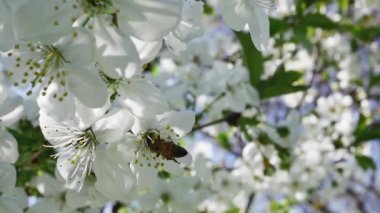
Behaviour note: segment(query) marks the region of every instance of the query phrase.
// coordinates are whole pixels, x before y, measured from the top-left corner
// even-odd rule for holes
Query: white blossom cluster
[[[372,40],[353,45],[352,35],[338,31],[325,33],[312,21],[306,23],[315,28],[296,29],[299,23],[292,18],[301,10],[294,5],[298,1],[248,0],[0,0],[0,212],[150,212],[306,212],[323,211],[342,212],[380,211],[380,174],[375,167],[380,165],[378,156],[380,133],[377,129],[380,122],[380,83],[379,40]],[[369,14],[376,14],[370,23],[378,26],[380,14],[373,1],[358,0],[352,5],[353,17],[358,23]],[[341,20],[337,2],[325,7],[310,8],[337,22]],[[274,21],[285,20],[291,24],[282,33],[270,32],[270,13]],[[252,61],[262,68],[262,73],[255,81],[250,65]],[[247,36],[251,47],[247,50],[244,42],[239,33]],[[280,84],[293,79],[299,75],[289,86]],[[347,26],[353,35],[363,36]],[[256,59],[246,55],[254,50]],[[276,21],[273,28],[282,30]],[[31,124],[25,130],[22,125]]]

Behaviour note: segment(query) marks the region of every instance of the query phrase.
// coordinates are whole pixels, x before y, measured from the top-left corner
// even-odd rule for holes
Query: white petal
[[[35,177],[32,181],[32,185],[35,186],[40,193],[45,196],[57,197],[61,196],[60,195],[63,191],[63,185],[54,178],[47,174],[43,174],[45,175]]]
[[[118,142],[112,143],[109,144],[106,148],[106,154],[107,158],[113,161],[118,163],[123,166],[128,166],[135,156],[135,150],[137,150],[138,143],[136,143],[137,137],[134,135],[130,133],[126,134],[124,138]]]
[[[105,84],[97,73],[94,69],[90,69],[86,67],[70,66],[68,69],[67,89],[80,101],[86,106],[96,108],[104,106],[107,100],[108,96],[108,92],[107,88]]]
[[[17,205],[23,209],[25,209],[28,205],[28,198],[25,191],[24,192],[24,188],[19,187],[15,187],[17,188],[13,188],[9,193],[8,191],[7,196],[12,198],[16,201]]]
[[[10,164],[0,162],[0,191],[4,193],[12,190],[14,187],[16,183],[16,170],[14,166]]]
[[[68,119],[66,118],[70,118],[74,117],[75,109],[75,105],[74,96],[70,95],[66,97],[61,101],[60,101],[56,98],[54,98],[57,91],[59,91],[60,87],[57,83],[53,83],[49,85],[49,86],[45,96],[40,94],[37,100],[38,105],[40,108],[40,114],[44,114],[50,117],[55,120],[60,121]]]
[[[0,51],[6,51],[13,47],[15,40],[13,31],[12,18],[11,13],[12,15],[11,6],[7,3],[10,3],[10,1],[2,1],[4,0],[0,1]]]
[[[133,36],[146,41],[158,41],[176,27],[180,21],[182,5],[182,1],[178,0],[162,0],[158,1],[154,0],[140,0],[126,1],[118,0],[113,3],[121,10],[118,14],[119,26],[122,31]]]
[[[153,117],[145,117],[143,118],[135,117],[135,121],[131,129],[132,129],[132,132],[136,135],[147,130],[151,129],[155,129],[159,128],[160,125],[158,121],[157,120],[156,116],[151,116]]]
[[[25,1],[18,7],[14,13],[14,28],[16,36],[21,40],[30,41],[46,41],[51,42],[55,40],[69,31],[72,25],[72,21],[71,18],[76,16],[76,12],[74,9],[72,4],[64,1],[56,1],[36,0],[31,1]]]
[[[239,87],[238,89],[234,89],[236,90],[232,92],[228,92],[221,100],[221,101],[224,100],[226,104],[226,107],[231,109],[234,112],[242,112],[244,111],[246,106],[245,101],[241,96],[241,90]]]
[[[134,115],[141,117],[150,117],[162,113],[168,109],[168,102],[164,99],[162,94],[158,88],[154,85],[145,79],[140,78],[138,79],[132,79],[128,82],[124,84],[119,87],[120,98],[126,106],[128,106],[132,111]]]
[[[96,53],[97,57],[97,61],[101,70],[106,73],[109,77],[117,79],[120,78],[129,78],[135,75],[140,72],[141,68],[141,64],[138,53],[134,44],[128,36],[124,35],[119,31],[113,27],[110,27],[102,18],[96,18],[94,26],[94,32],[96,40],[96,45],[97,49]]]
[[[107,100],[106,104],[103,106],[99,108],[90,108],[84,105],[79,101],[75,98],[75,120],[78,124],[79,129],[86,129],[92,125],[98,120],[103,117],[106,113],[110,106],[110,102]]]
[[[92,183],[90,184],[92,185],[84,185],[83,189],[78,193],[73,191],[70,191],[66,192],[66,196],[65,196],[67,207],[71,208],[73,208],[69,210],[72,210],[66,213],[71,213],[73,210],[78,208],[91,206],[93,210],[97,207],[103,207],[109,200],[109,199],[105,197],[96,190]],[[87,209],[86,213],[94,212],[95,213],[99,212],[99,208],[97,211],[91,211],[91,209]]]
[[[0,198],[0,212],[13,213],[22,213],[24,212],[22,207],[20,207],[14,198],[11,198],[7,196],[3,196],[1,197]]]
[[[13,188],[12,190],[1,196],[0,197],[0,212],[15,213],[21,213],[25,211],[23,211],[27,206],[27,196],[24,190],[20,188]],[[7,209],[4,211],[2,210]]]
[[[179,158],[176,158],[176,159],[180,164],[181,166],[185,167],[189,167],[192,163],[192,157],[190,153],[189,153],[183,157]]]
[[[175,176],[179,176],[183,174],[185,171],[179,164],[171,160],[167,160],[165,161],[164,162],[164,167],[165,171],[166,171]]]
[[[203,29],[201,25],[201,19],[203,14],[203,10],[204,4],[202,1],[190,0],[185,0],[183,5],[182,12],[182,17],[179,25],[176,29],[172,31],[173,35],[181,41],[183,42],[187,42],[194,38],[199,37],[203,34]]]
[[[124,168],[120,166],[114,162],[109,160],[106,156],[103,150],[97,149],[96,153],[97,157],[94,163],[93,169],[96,176],[96,181],[95,186],[97,190],[108,198],[112,200],[123,200],[133,188],[135,184],[133,175],[129,167]]]
[[[27,209],[26,213],[32,213],[49,212],[56,212],[58,209],[58,203],[52,198],[44,198],[40,200],[36,204],[32,206]]]
[[[193,111],[185,110],[183,111],[178,111],[173,112],[165,113],[159,116],[161,121],[161,126],[164,128],[168,125],[173,129],[175,133],[179,135],[179,137],[182,137],[191,131],[194,125],[195,121],[195,114]]]
[[[131,169],[133,173],[135,173],[137,180],[138,187],[141,189],[145,189],[150,187],[150,186],[154,184],[154,183],[157,179],[157,171],[155,168],[146,166],[141,166],[137,164],[131,163]]]
[[[24,108],[22,105],[22,98],[18,97],[13,97],[5,100],[4,102],[0,103],[0,122],[3,126],[7,126],[12,124],[19,120],[23,113]]]
[[[17,142],[15,138],[10,134],[6,132],[1,132],[4,131],[0,129],[0,162],[15,163],[17,160],[19,156]]]
[[[186,43],[183,42],[178,39],[178,38],[174,36],[171,33],[164,37],[165,43],[170,50],[174,52],[174,53],[178,55],[181,51],[185,50],[187,47]]]
[[[260,102],[259,94],[255,88],[248,84],[246,85],[242,85],[242,98],[245,99],[247,104],[255,106],[259,106]]]
[[[87,174],[85,174],[81,171],[77,172],[73,177],[72,175],[75,169],[75,166],[70,159],[69,156],[59,156],[57,160],[57,164],[56,168],[58,171],[58,173],[66,182],[65,186],[70,189],[74,190],[78,192],[80,191],[84,183]],[[79,168],[80,170],[83,168]]]
[[[239,15],[241,14],[237,14],[235,8],[237,4],[236,0],[222,0],[221,2],[220,0],[222,12],[222,16],[225,23],[233,29],[237,31],[238,31],[242,30],[247,22],[244,18]]]
[[[128,110],[124,109],[114,109],[106,114],[103,118],[96,122],[92,127],[98,142],[113,142],[122,139],[126,132],[130,130],[132,126],[134,119],[132,115]]]
[[[253,18],[248,23],[252,40],[254,44],[257,49],[264,52],[267,50],[269,42],[269,20],[268,16],[263,8],[255,8],[254,12],[253,13]]]
[[[52,143],[53,142],[58,138],[62,138],[68,135],[66,131],[52,131],[52,129],[56,129],[60,128],[64,129],[70,125],[71,123],[70,124],[59,121],[57,121],[51,117],[45,114],[46,113],[41,113],[39,119],[41,130],[45,138]]]
[[[87,29],[83,28],[73,28],[63,37],[54,44],[55,47],[59,49],[66,61],[71,64],[79,66],[86,66],[94,62],[94,54],[95,50],[94,43],[94,39]]]
[[[143,41],[134,37],[131,37],[132,40],[136,48],[140,58],[142,64],[144,64],[148,63],[154,59],[156,57],[162,46],[162,41]]]

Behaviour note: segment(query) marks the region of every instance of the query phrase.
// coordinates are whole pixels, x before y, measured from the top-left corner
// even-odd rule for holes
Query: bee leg
[[[178,164],[180,164],[175,158],[171,159]]]
[[[157,159],[160,155],[158,152],[156,155]]]

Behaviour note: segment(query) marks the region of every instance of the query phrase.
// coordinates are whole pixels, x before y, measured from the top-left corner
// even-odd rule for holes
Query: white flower
[[[81,114],[76,113],[77,117],[70,120],[58,122],[41,113],[40,122],[42,131],[46,139],[51,143],[53,147],[57,149],[57,169],[62,177],[66,182],[66,186],[79,192],[86,177],[92,170],[93,162],[99,160],[96,155],[96,150],[100,147],[119,140],[123,138],[125,132],[129,130],[133,122],[133,118],[128,110],[122,109],[115,109],[110,111],[104,115],[106,108],[99,110],[85,108],[76,110]]]
[[[52,212],[68,212],[66,213],[80,212],[76,210],[78,208],[90,206],[92,207],[103,206],[108,200],[100,194],[95,189],[93,185],[85,184],[82,189],[80,193],[69,191],[66,192],[63,184],[58,180],[54,178],[47,174],[43,174],[43,175],[32,178],[31,185],[34,186],[44,197],[39,198],[36,204],[28,208],[27,213]]]
[[[216,61],[213,65],[213,69],[206,74],[205,79],[205,84],[213,84],[209,88],[209,93],[216,93],[216,96],[221,95],[221,98],[214,103],[211,114],[215,116],[221,113],[221,111],[226,109],[230,110],[234,112],[243,112],[247,106],[259,106],[259,95],[257,91],[250,85],[249,80],[249,74],[247,70],[240,65],[236,65],[232,68],[227,64],[220,61]],[[221,91],[226,92],[222,96],[220,91]],[[218,79],[216,83],[216,79]]]
[[[159,210],[163,210],[163,212],[197,212],[198,204],[208,195],[201,189],[195,190],[196,185],[199,184],[199,180],[195,177],[188,177],[184,177],[172,178],[158,181],[154,184],[149,192],[138,198],[138,202],[145,211],[149,211],[158,212]]]
[[[203,1],[187,0],[183,0],[182,12],[181,16],[181,20],[177,28],[172,31],[164,37],[166,43],[169,48],[177,54],[187,48],[187,44],[185,44],[194,38],[199,37],[203,34],[203,29],[201,23],[201,19],[203,12]]]
[[[147,42],[156,42],[161,43],[162,38],[178,26],[181,15],[182,1],[176,0],[113,0],[93,1],[85,0],[75,1],[71,0],[67,1],[64,0],[54,1],[37,0],[32,2],[26,0],[15,12],[15,33],[18,38],[25,41],[36,41],[56,38],[61,36],[67,32],[74,26],[83,26],[93,30],[97,48],[97,59],[102,70],[114,78],[116,73],[121,77],[130,77],[131,73],[141,70],[141,65],[138,52],[131,41],[131,37]],[[161,47],[161,44],[152,44],[157,47]],[[36,11],[40,8],[46,8],[42,11]],[[151,53],[158,53],[154,51]]]
[[[41,42],[24,44],[16,44],[13,49],[7,52],[3,58],[2,62],[7,73],[14,81],[14,85],[22,88],[28,91],[26,95],[31,95],[37,86],[41,86],[41,96],[46,95],[49,86],[53,83],[57,83],[59,87],[54,96],[57,101],[61,101],[70,94],[74,95],[84,104],[91,107],[99,107],[105,104],[107,97],[107,90],[106,86],[94,68],[91,68],[94,62],[93,51],[94,53],[93,43],[93,39],[85,29],[81,28],[73,28],[71,32],[53,43],[48,42],[46,43]],[[94,98],[95,94],[97,98]]]
[[[269,34],[269,20],[266,9],[271,9],[274,5],[273,0],[221,0],[222,15],[225,22],[233,29],[237,31],[243,30],[246,24],[248,24],[251,35],[252,40],[256,48],[261,51],[266,51],[268,46]]]
[[[0,52],[2,51],[6,51],[11,48],[15,40],[15,37],[13,32],[12,19],[12,11],[14,8],[15,4],[19,2],[18,0],[0,0]]]
[[[7,132],[5,132],[0,126],[0,162],[15,163],[17,160],[19,156],[17,142],[16,140],[12,135]]]
[[[112,143],[106,146],[102,146],[96,149],[96,155],[97,159],[93,165],[93,170],[96,175],[97,179],[95,183],[95,187],[101,194],[105,196],[110,200],[114,200],[127,201],[132,198],[135,194],[132,193],[135,187],[136,183],[135,178],[130,168],[130,163],[134,157],[133,150],[128,147],[126,143],[131,143],[130,140],[135,140],[136,137],[126,136],[120,141]]]
[[[5,163],[0,162],[0,212],[18,213],[22,213],[23,209],[27,207],[27,196],[23,189],[15,187],[16,181],[16,169],[12,165]]]
[[[9,92],[6,87],[0,84],[0,143],[0,162],[15,163],[19,156],[17,142],[15,138],[9,133],[4,130],[3,128],[11,125],[18,121],[21,117],[23,113],[24,108],[22,105],[22,98],[15,96],[11,96]]]
[[[147,187],[156,179],[158,171],[162,169],[176,175],[182,174],[183,168],[179,165],[182,164],[185,166],[191,164],[191,156],[186,152],[188,151],[179,150],[181,157],[176,158],[174,153],[173,156],[168,156],[161,152],[156,150],[155,151],[150,148],[152,144],[156,143],[163,142],[167,145],[168,143],[178,146],[177,141],[191,131],[195,121],[194,113],[190,111],[182,111],[178,112],[170,112],[162,114],[151,119],[142,119],[136,118],[135,122],[132,128],[133,133],[139,135],[139,139],[130,145],[135,148],[135,158],[131,164],[131,168],[136,176],[138,185],[141,187]]]
[[[108,76],[115,79],[122,78],[130,78],[138,74],[141,70],[141,64],[140,60],[139,55],[135,46],[130,37],[125,35],[117,28],[110,26],[105,20],[100,17],[96,17],[94,20],[94,26],[93,31],[96,43],[96,60],[99,66],[98,69],[105,73]]]
[[[140,77],[135,77],[125,80],[120,80],[119,85],[118,92],[120,95],[119,100],[120,98],[121,103],[130,108],[134,115],[140,117],[145,118],[149,118],[158,114],[160,114],[170,109],[167,102],[160,91],[155,85],[148,81],[144,78]]]
[[[264,133],[265,131],[268,135],[274,142],[283,147],[292,147],[296,145],[299,139],[299,137],[302,131],[301,117],[299,113],[297,111],[291,110],[293,111],[290,111],[285,121],[281,122],[275,129],[273,126],[266,125],[264,128]]]

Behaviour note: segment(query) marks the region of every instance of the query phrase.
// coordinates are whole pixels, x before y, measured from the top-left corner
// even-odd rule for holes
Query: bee
[[[172,160],[177,163],[179,164],[179,162],[175,159],[178,158],[184,157],[188,154],[187,150],[180,146],[174,143],[172,140],[168,139],[164,139],[160,138],[160,134],[155,131],[151,131],[147,133],[145,143],[146,143],[146,147],[152,152],[157,154],[157,157],[161,155],[161,156],[167,160]]]

